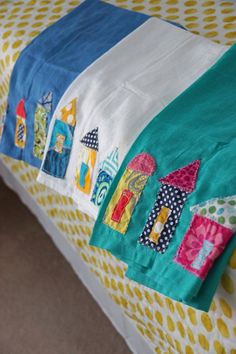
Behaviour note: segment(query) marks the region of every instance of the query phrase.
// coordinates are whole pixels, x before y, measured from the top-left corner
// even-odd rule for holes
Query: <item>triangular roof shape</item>
[[[200,164],[200,160],[196,160],[191,163],[187,165],[180,169],[174,171],[159,180],[162,184],[168,184],[177,187],[182,190],[188,193],[191,193],[195,187],[196,180],[197,176],[197,174]]]
[[[87,147],[97,151],[99,150],[98,130],[98,129],[98,127],[90,131],[82,138],[81,143]]]
[[[16,115],[21,117],[25,119],[26,117],[25,108],[24,104],[25,106],[25,102],[23,98],[18,102],[18,104],[16,108]]]
[[[39,102],[45,109],[48,114],[51,111],[52,107],[52,101],[53,95],[51,91],[49,91],[49,92],[42,96],[40,100],[39,101]]]

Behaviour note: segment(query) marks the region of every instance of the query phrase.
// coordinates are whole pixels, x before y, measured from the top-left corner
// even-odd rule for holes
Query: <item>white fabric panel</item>
[[[216,62],[219,57],[226,51],[227,47],[216,44],[204,38],[197,36],[158,19],[152,18],[132,33],[100,58],[74,80],[61,99],[51,121],[44,158],[48,149],[55,119],[59,117],[59,111],[73,99],[77,98],[77,110],[76,115],[77,123],[75,129],[72,149],[65,179],[59,179],[47,174],[40,170],[38,181],[52,188],[62,194],[72,197],[78,205],[79,209],[96,218],[99,209],[90,201],[100,164],[114,149],[118,147],[119,165],[120,165],[129,148],[138,135],[151,120],[158,113],[175,98],[188,87]],[[98,127],[99,132],[99,149],[92,178],[92,186],[90,194],[86,195],[77,188],[74,181],[76,170],[80,163],[79,157],[82,146],[80,140],[90,131]]]

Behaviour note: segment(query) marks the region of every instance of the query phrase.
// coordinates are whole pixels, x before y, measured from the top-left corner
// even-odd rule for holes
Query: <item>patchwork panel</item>
[[[136,156],[128,165],[123,175],[120,180],[118,185],[112,197],[105,213],[104,219],[104,223],[120,233],[125,234],[135,207],[138,202],[142,192],[150,175],[155,171],[156,165],[155,161],[151,155],[143,153]]]

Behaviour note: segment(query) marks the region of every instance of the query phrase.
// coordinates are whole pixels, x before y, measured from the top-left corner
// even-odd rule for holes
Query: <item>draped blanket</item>
[[[108,250],[129,265],[126,276],[177,300],[197,308],[207,311],[223,271],[232,252],[236,245],[235,233],[236,229],[236,165],[235,161],[236,141],[235,135],[236,127],[236,98],[236,47],[234,46],[206,73],[158,115],[151,122],[141,133],[127,154],[102,206],[96,222],[90,244]]]

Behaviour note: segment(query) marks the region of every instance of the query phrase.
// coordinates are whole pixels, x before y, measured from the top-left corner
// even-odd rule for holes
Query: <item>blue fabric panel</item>
[[[8,101],[9,107],[7,114],[2,138],[0,146],[0,152],[17,159],[23,160],[36,167],[40,167],[41,161],[33,155],[34,131],[34,115],[37,103],[42,96],[50,90],[53,94],[53,103],[52,110],[49,120],[50,120],[59,100],[72,81],[85,69],[98,58],[134,30],[145,22],[149,17],[143,14],[137,13],[116,7],[112,5],[96,0],[86,0],[73,11],[45,30],[28,45],[22,52],[15,65],[10,82],[10,89]],[[25,102],[27,133],[26,145],[25,149],[21,149],[15,146],[14,140],[16,121],[16,116],[15,112],[17,104],[22,97],[25,97]]]
[[[59,153],[52,149],[48,151],[45,160],[43,170],[44,171],[49,174],[55,177],[60,178],[64,178],[66,173],[67,168],[70,156],[71,149],[65,148],[63,148],[62,153]]]

